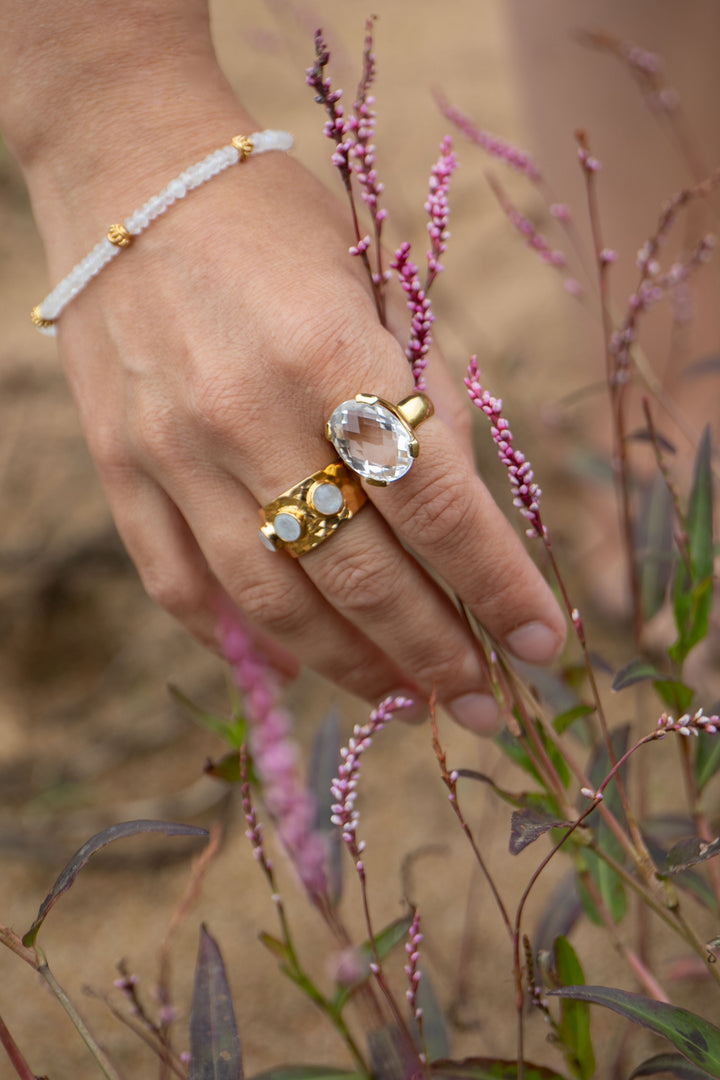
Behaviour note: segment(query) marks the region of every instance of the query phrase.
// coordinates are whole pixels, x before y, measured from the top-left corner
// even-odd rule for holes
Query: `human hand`
[[[469,455],[469,412],[438,354],[429,359],[428,386],[437,414],[421,426],[421,454],[407,476],[386,488],[368,488],[369,504],[333,538],[298,560],[267,551],[258,540],[258,508],[333,459],[323,426],[335,406],[362,390],[396,402],[414,390],[410,368],[394,335],[380,326],[363,270],[347,253],[351,242],[347,212],[299,164],[281,154],[268,154],[217,177],[148,229],[137,244],[97,278],[64,312],[58,326],[60,348],[90,447],[108,495],[118,527],[149,594],[206,643],[214,640],[219,610],[228,597],[260,631],[302,661],[345,688],[373,700],[397,690],[425,698],[434,690],[458,721],[477,730],[491,730],[498,715],[479,648],[451,601],[407,549],[452,589],[496,639],[525,660],[544,662],[557,653],[564,638],[564,622],[547,586],[472,468]],[[187,149],[170,164],[171,145],[152,161],[158,177],[141,177],[139,167],[118,180],[108,170],[83,176],[59,199],[57,186],[35,171],[36,208],[55,281],[102,236],[101,212],[121,219],[188,163]],[[235,106],[212,111],[217,146],[251,125]],[[196,124],[182,138],[201,155],[211,137]],[[390,325],[403,337],[407,321],[400,296],[391,304]]]

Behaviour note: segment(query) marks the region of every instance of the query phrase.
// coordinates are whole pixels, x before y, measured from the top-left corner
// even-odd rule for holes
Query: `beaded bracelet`
[[[233,138],[231,143],[190,167],[173,180],[157,195],[137,210],[121,224],[112,225],[107,234],[92,250],[44,300],[31,311],[31,320],[41,333],[51,336],[56,334],[55,323],[63,310],[109,262],[137,236],[147,228],[151,221],[163,214],[175,201],[182,198],[191,190],[201,185],[233,164],[244,161],[251,155],[273,150],[290,150],[293,144],[292,136],[287,132],[276,130],[267,130],[247,136],[240,135]]]

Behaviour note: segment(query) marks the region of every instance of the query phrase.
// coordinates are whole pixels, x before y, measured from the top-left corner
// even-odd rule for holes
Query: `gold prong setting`
[[[433,413],[432,403],[426,395],[418,393],[409,396],[396,405],[376,395],[359,393],[355,398],[344,402],[335,409],[325,428],[325,435],[346,465],[373,486],[386,486],[405,475],[419,454],[419,444],[413,430]]]

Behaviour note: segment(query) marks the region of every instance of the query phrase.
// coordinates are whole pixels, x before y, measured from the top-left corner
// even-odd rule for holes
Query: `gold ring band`
[[[368,499],[355,475],[342,463],[334,462],[319,471],[312,474],[260,509],[260,513],[263,523],[259,531],[263,544],[272,551],[284,550],[294,557],[305,554],[327,539],[346,521],[353,517]]]

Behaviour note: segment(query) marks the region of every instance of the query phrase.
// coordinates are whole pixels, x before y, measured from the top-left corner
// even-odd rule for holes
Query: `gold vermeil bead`
[[[33,323],[36,327],[46,328],[51,326],[54,324],[54,320],[50,319],[45,319],[40,312],[40,306],[36,305],[32,310],[30,316]]]
[[[232,138],[232,144],[239,152],[241,161],[245,161],[252,153],[254,149],[254,143],[250,137],[243,135],[239,135]]]
[[[132,241],[132,236],[123,224],[114,224],[108,229],[107,237],[111,243],[118,247],[123,248],[128,247]]]

